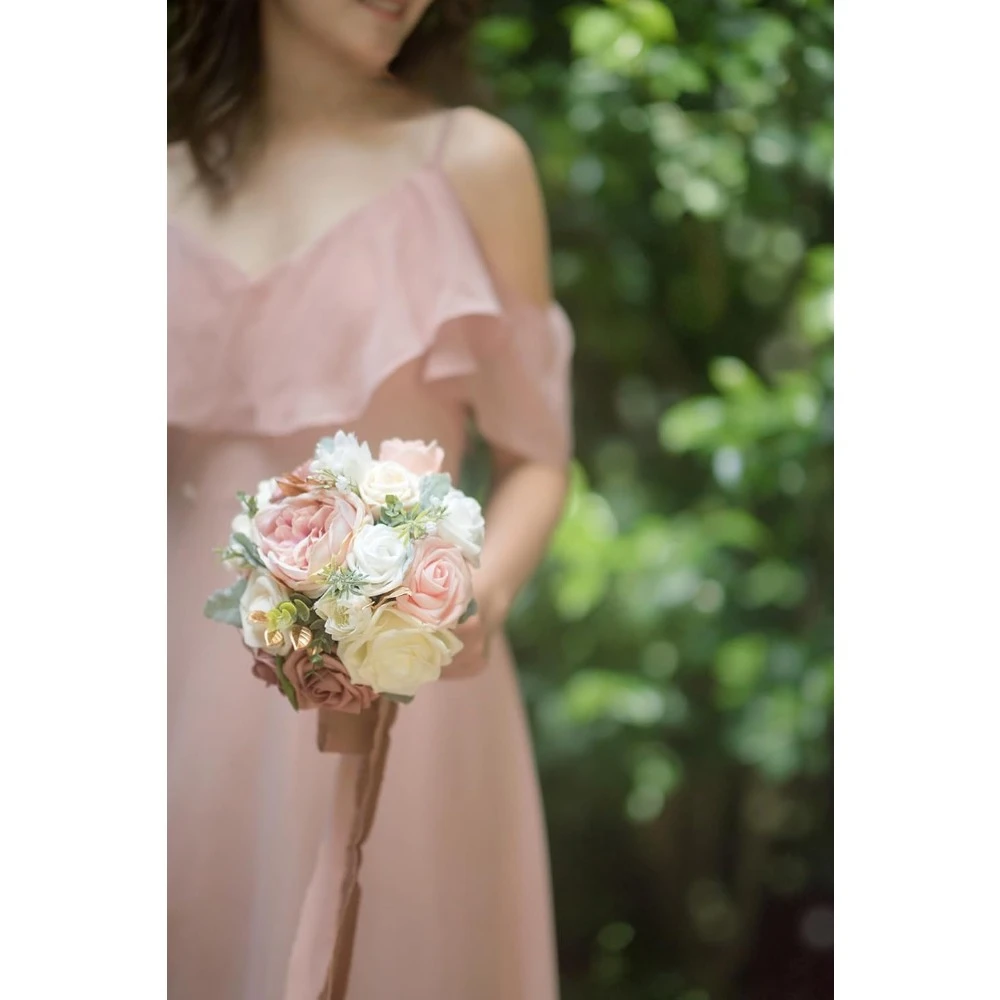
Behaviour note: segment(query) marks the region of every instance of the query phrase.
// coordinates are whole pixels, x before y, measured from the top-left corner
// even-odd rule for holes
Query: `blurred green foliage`
[[[512,629],[533,721],[550,828],[565,999],[728,1000],[754,995],[747,972],[767,941],[767,913],[776,900],[830,899],[832,651],[832,74],[832,0],[608,0],[602,3],[504,0],[480,30],[478,56],[494,105],[526,136],[537,157],[552,219],[555,285],[578,330],[575,378],[578,453],[572,495],[548,562],[517,607]]]

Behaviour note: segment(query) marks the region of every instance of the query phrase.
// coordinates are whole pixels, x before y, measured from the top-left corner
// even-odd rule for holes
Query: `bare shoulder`
[[[453,170],[457,180],[482,183],[519,181],[531,185],[536,180],[532,155],[522,136],[510,125],[501,119],[476,108],[464,107],[450,112],[451,118],[445,156],[449,169]]]
[[[522,136],[507,123],[478,109],[462,108],[453,112],[442,157],[442,163],[478,237],[491,267],[506,286],[530,299],[543,302],[550,298],[548,230],[543,200],[532,155]]]

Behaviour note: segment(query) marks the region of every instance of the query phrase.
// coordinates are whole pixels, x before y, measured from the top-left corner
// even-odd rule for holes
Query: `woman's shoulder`
[[[535,179],[533,157],[525,140],[515,128],[501,118],[475,107],[460,107],[445,113],[447,134],[442,153],[443,162],[458,180],[486,185],[511,182],[533,183]]]
[[[451,112],[441,156],[441,167],[447,174],[493,270],[504,283],[532,300],[547,301],[550,295],[548,271],[548,228],[542,196],[532,154],[524,139],[511,125],[492,115],[474,108],[460,108]]]

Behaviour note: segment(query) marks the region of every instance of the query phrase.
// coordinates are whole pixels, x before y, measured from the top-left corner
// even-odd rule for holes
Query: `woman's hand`
[[[477,607],[476,613],[456,628],[455,634],[463,643],[463,647],[451,664],[442,671],[442,679],[451,680],[473,677],[482,672],[486,665],[491,642],[502,629],[509,609],[509,602],[505,597],[502,588],[492,585],[482,578],[474,580],[474,590]]]

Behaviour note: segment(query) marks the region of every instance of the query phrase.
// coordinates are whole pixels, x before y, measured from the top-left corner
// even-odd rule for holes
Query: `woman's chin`
[[[351,38],[349,45],[351,58],[358,66],[375,75],[382,75],[398,53],[406,39],[409,30],[401,23],[390,16],[389,0],[356,0],[350,19],[351,31],[343,33],[344,39]]]

